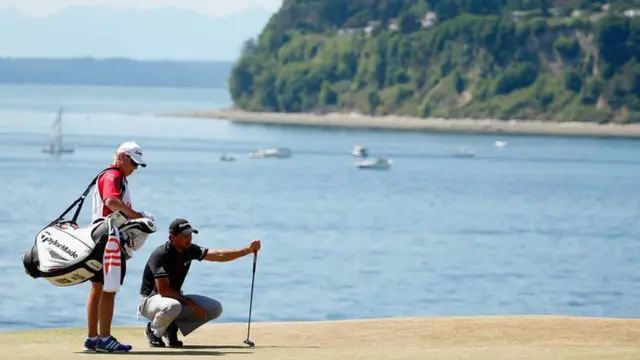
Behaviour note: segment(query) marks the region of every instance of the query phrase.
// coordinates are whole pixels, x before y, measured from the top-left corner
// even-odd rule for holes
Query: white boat
[[[351,155],[357,157],[367,157],[368,155],[366,148],[365,148],[362,146],[358,145],[353,148],[351,152]]]
[[[289,158],[291,155],[291,150],[285,147],[281,147],[283,148],[261,149],[256,151],[250,154],[250,158]]]
[[[467,149],[461,149],[454,153],[454,156],[457,157],[470,158],[475,156],[475,155],[471,150]]]
[[[503,148],[506,147],[508,143],[505,141],[495,141],[494,143],[494,147],[495,146],[499,148]]]
[[[383,158],[379,158],[379,159],[368,160],[364,160],[356,163],[356,166],[361,169],[390,169],[392,164],[392,161],[388,159]]]
[[[63,109],[60,108],[56,119],[52,127],[52,131],[50,135],[50,142],[44,145],[41,151],[44,153],[52,154],[73,153],[75,149],[69,146],[64,146],[62,138],[62,113]]]

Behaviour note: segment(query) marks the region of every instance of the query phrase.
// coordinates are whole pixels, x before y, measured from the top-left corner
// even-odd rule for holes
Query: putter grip
[[[254,252],[253,268],[253,273],[255,273],[256,269],[257,256],[257,252]]]

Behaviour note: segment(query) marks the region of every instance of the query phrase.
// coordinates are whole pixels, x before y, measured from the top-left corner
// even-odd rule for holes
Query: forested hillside
[[[304,112],[353,111],[370,114],[397,114],[419,116],[518,118],[564,121],[623,122],[640,122],[640,0],[615,1],[529,0],[285,0],[281,8],[270,20],[257,39],[247,41],[241,58],[235,65],[229,80],[230,93],[237,107],[252,111]]]

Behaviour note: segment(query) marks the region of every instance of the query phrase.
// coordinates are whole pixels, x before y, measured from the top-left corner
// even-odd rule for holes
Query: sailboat
[[[52,127],[52,131],[50,135],[50,142],[43,147],[42,150],[43,153],[55,154],[70,153],[74,152],[74,147],[65,147],[62,140],[62,110],[64,109],[60,108],[56,119]]]

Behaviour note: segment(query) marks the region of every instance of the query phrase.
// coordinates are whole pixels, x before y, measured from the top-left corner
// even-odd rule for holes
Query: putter
[[[246,344],[250,347],[254,347],[255,343],[254,342],[250,340],[250,327],[251,321],[252,305],[254,286],[256,268],[257,256],[257,252],[254,252],[253,264],[252,277],[251,287],[250,298],[250,302],[249,313],[248,322],[247,337],[245,341],[243,342]]]

